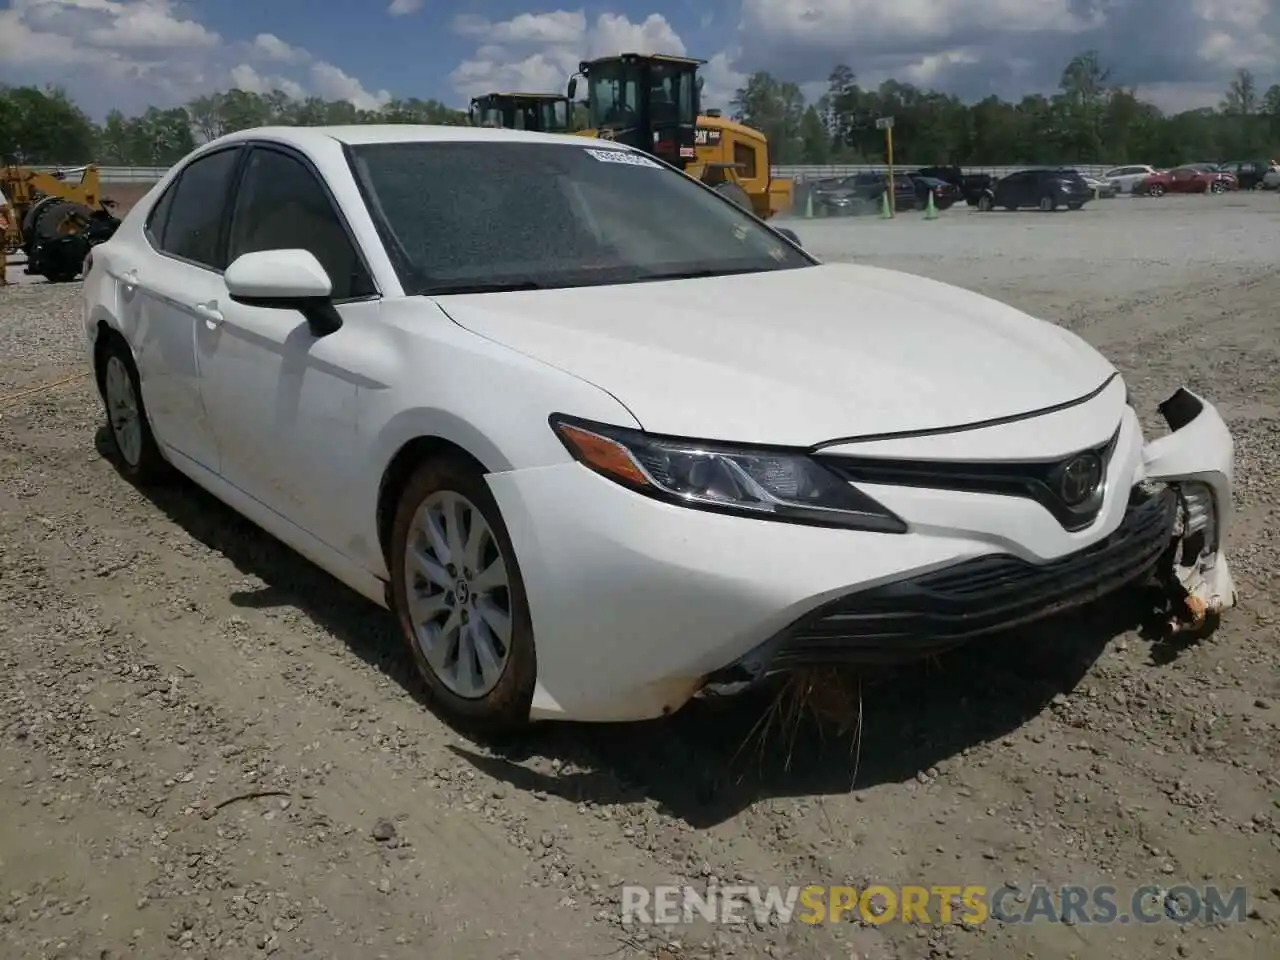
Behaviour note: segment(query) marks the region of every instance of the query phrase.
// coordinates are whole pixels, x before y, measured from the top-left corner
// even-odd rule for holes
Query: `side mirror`
[[[318,337],[333,333],[342,326],[342,319],[331,302],[332,282],[324,268],[310,251],[299,249],[259,251],[243,254],[227,267],[223,277],[231,300],[242,305],[273,309],[296,310],[304,315],[314,335]]]
[[[797,234],[791,229],[783,227],[774,227],[775,231],[786,238],[798,247],[802,247],[802,244]]]
[[[567,96],[569,100],[574,100],[577,89],[577,76],[571,77],[568,83]]]

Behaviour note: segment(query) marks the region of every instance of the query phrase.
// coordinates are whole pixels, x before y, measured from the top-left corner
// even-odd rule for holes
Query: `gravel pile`
[[[859,960],[1228,957],[1234,960],[1280,956],[1280,666],[1277,651],[1280,357],[1274,318],[1280,287],[1273,265],[1221,256],[1217,212],[1153,213],[1121,243],[1083,211],[1053,221],[1062,238],[1041,258],[1010,214],[949,227],[950,222],[801,226],[815,247],[964,283],[1080,331],[1120,364],[1145,415],[1183,380],[1216,400],[1236,434],[1240,500],[1231,550],[1245,600],[1208,642],[1172,646],[1140,637],[1130,608],[1107,607],[955,655],[938,664],[867,680],[861,748],[811,737],[734,756],[758,715],[760,704],[699,705],[668,722],[623,728],[548,728],[498,753],[460,737],[425,711],[389,619],[188,485],[145,496],[123,483],[96,450],[101,409],[84,379],[0,407],[0,933],[0,957],[415,958],[757,957]],[[617,920],[621,884],[708,883],[840,883],[1115,884],[1122,894],[1143,884],[1249,886],[1245,922],[1138,925],[1035,924],[737,927],[621,930]],[[0,288],[0,398],[83,370],[76,286]],[[982,257],[945,246],[981,231]],[[1125,244],[1144,251],[1142,263],[1124,262]]]

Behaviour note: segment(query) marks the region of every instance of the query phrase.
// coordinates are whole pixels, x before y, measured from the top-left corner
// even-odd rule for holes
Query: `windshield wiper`
[[[494,282],[480,281],[429,286],[424,292],[424,296],[436,296],[499,292],[509,292],[544,289],[544,284],[531,280]]]
[[[728,268],[706,268],[694,270],[662,273],[645,274],[637,278],[637,282],[659,281],[685,279],[705,278],[763,272],[767,272],[777,268],[764,266]]]

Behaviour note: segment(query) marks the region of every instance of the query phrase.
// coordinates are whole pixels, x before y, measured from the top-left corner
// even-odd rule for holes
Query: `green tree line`
[[[760,71],[750,76],[731,101],[733,116],[768,135],[774,164],[876,163],[885,160],[885,137],[874,121],[892,115],[896,158],[914,163],[971,166],[1064,163],[1149,163],[1162,166],[1194,161],[1280,157],[1280,83],[1262,92],[1250,70],[1238,70],[1217,107],[1167,114],[1116,83],[1095,51],[1075,56],[1063,70],[1057,94],[1029,94],[1016,103],[993,97],[969,104],[951,95],[888,79],[874,88],[861,86],[851,66],[839,65],[830,73],[827,91],[808,104],[799,86]],[[266,124],[303,125],[370,123],[466,123],[466,114],[433,99],[393,100],[378,110],[359,110],[347,102],[292,98],[280,91],[258,94],[236,89],[200,97],[183,106],[165,109],[151,107],[135,117],[114,109],[102,123],[96,123],[59,88],[0,87],[0,159],[11,163],[161,166],[177,161],[198,144],[228,132]]]

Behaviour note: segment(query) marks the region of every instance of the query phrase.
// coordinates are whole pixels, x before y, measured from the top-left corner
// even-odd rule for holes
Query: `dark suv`
[[[1270,163],[1266,160],[1257,160],[1253,161],[1229,161],[1219,165],[1219,170],[1232,175],[1236,178],[1239,190],[1263,189],[1263,181],[1270,169]]]
[[[1047,212],[1064,206],[1071,210],[1080,210],[1093,196],[1092,191],[1080,173],[1072,168],[1042,168],[1018,171],[999,178],[979,199],[978,208],[985,211],[1000,207],[1010,211],[1025,207],[1035,207]]]

